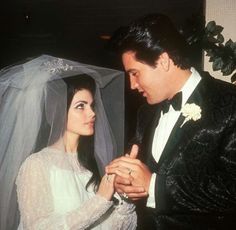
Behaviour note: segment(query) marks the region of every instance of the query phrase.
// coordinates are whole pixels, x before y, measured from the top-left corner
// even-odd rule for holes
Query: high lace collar
[[[50,150],[50,152],[62,155],[63,153],[63,156],[74,157],[78,158],[77,157],[77,152],[69,152],[63,151],[63,150],[58,148],[55,146],[51,146],[44,148]]]

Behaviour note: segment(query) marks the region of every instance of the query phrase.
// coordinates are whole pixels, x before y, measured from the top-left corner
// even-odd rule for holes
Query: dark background
[[[90,64],[99,65],[112,68],[121,69],[120,61],[105,48],[107,41],[106,36],[110,36],[118,27],[126,25],[132,20],[143,15],[157,12],[164,13],[170,16],[179,28],[190,26],[192,20],[203,14],[204,8],[204,0],[103,0],[8,0],[7,3],[1,3],[0,14],[0,27],[1,31],[0,42],[0,68],[14,63],[26,58],[36,56],[42,54],[48,54]],[[136,93],[129,90],[129,84],[127,80],[126,85],[126,141],[132,137],[136,121],[135,116],[137,108],[144,101]],[[202,54],[200,49],[196,49],[193,54],[197,65],[201,67],[201,58]]]

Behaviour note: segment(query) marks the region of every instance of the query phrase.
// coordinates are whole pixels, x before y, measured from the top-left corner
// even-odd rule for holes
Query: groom
[[[120,53],[125,70],[130,79],[131,89],[137,89],[146,99],[148,104],[157,106],[154,113],[150,122],[144,119],[142,109],[138,118],[138,124],[139,152],[136,160],[137,146],[134,146],[130,154],[116,159],[106,168],[106,173],[117,173],[115,185],[117,191],[132,200],[144,200],[144,206],[141,218],[143,222],[139,226],[140,228],[165,230],[188,229],[236,229],[236,90],[235,86],[213,78],[207,74],[197,72],[190,64],[187,44],[167,16],[155,14],[138,19],[117,36],[113,38]]]

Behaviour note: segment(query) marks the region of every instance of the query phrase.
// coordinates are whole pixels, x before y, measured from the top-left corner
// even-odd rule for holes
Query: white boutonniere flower
[[[202,111],[200,107],[200,106],[197,105],[193,103],[190,104],[188,103],[184,105],[181,110],[182,115],[186,118],[185,119],[181,126],[179,127],[182,127],[187,121],[191,120],[196,121],[201,118],[201,111]]]

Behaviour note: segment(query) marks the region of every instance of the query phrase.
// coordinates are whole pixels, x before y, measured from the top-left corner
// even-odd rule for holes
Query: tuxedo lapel
[[[174,156],[177,151],[176,151],[179,144],[181,140],[183,135],[184,135],[183,129],[181,128],[180,127],[184,120],[184,118],[181,114],[177,121],[170,135],[164,148],[160,158],[158,162],[158,166],[160,167],[166,160],[170,160],[173,159]]]

